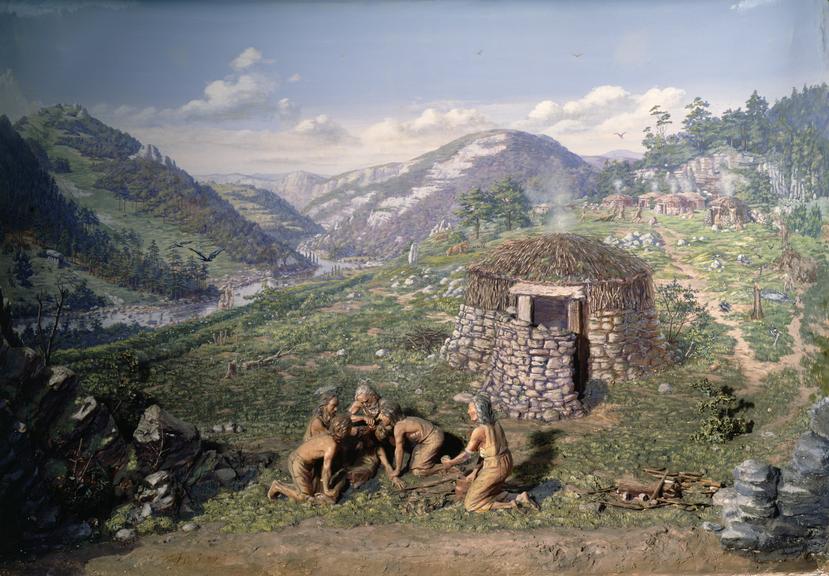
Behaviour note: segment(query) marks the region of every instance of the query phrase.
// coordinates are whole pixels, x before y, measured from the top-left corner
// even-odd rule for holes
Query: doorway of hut
[[[587,322],[585,301],[581,298],[544,296],[535,296],[532,300],[532,323],[550,328],[557,328],[573,332],[576,336],[573,364],[574,371],[573,378],[575,390],[581,399],[584,393],[589,376],[589,343],[586,333]]]

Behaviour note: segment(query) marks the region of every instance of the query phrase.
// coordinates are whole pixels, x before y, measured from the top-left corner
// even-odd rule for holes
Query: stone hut
[[[640,207],[644,208],[649,209],[653,208],[655,202],[662,194],[655,192],[649,192],[639,196],[637,200]]]
[[[656,200],[655,209],[655,213],[674,216],[682,215],[693,211],[692,205],[683,195],[677,194],[667,194],[661,196]]]
[[[50,262],[54,264],[59,268],[62,268],[66,266],[66,262],[65,258],[63,254],[55,250],[51,249],[47,249],[45,252],[45,258]]]
[[[552,234],[504,243],[478,262],[468,267],[468,284],[465,303],[461,307],[452,336],[444,344],[440,354],[454,367],[478,372],[483,375],[483,389],[510,417],[552,421],[585,414],[579,396],[589,378],[609,381],[633,378],[654,367],[664,365],[668,358],[664,341],[659,331],[651,270],[645,262],[626,251],[589,238],[572,234]]]
[[[608,208],[615,211],[620,211],[626,208],[635,206],[636,204],[635,200],[630,196],[622,194],[612,194],[602,199],[602,204],[604,208]]]
[[[751,221],[750,210],[746,203],[739,199],[731,196],[722,196],[713,200],[710,205],[706,214],[705,223],[710,226],[716,226],[722,228],[734,226],[739,228]]]
[[[703,195],[696,192],[684,192],[679,195],[683,197],[690,203],[692,210],[705,210],[706,206],[706,199]]]

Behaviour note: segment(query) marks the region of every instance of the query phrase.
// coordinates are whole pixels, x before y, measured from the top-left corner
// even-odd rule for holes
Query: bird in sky
[[[624,134],[625,136],[626,132],[614,132],[614,134],[618,136],[620,139],[624,139]]]
[[[483,53],[483,49],[480,49],[476,51],[476,55],[481,56]]]
[[[206,256],[200,251],[195,249],[188,246],[187,248],[191,251],[195,253],[202,261],[206,262],[210,262],[224,250],[223,248],[218,248],[210,253],[210,254]]]
[[[577,53],[572,53],[572,56],[576,58],[579,58],[583,56],[584,54],[580,52],[575,52]]]

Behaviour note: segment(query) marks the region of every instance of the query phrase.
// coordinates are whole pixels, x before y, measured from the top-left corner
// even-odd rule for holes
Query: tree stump
[[[235,361],[230,361],[227,367],[227,371],[223,379],[231,379],[235,377],[237,373],[237,365]]]

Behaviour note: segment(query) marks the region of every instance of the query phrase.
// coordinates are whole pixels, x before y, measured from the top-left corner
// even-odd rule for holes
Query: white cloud
[[[7,69],[2,73],[0,73],[0,114],[7,115],[12,122],[34,111],[38,108],[38,104],[34,102],[29,101],[23,93],[11,69]]]
[[[472,108],[454,108],[444,111],[432,107],[424,109],[419,116],[409,121],[405,121],[389,118],[369,126],[364,135],[366,139],[376,142],[392,142],[404,140],[420,140],[435,137],[451,137],[492,128],[493,124],[479,110]]]
[[[302,80],[302,76],[298,73],[294,73],[289,77],[287,81],[290,83],[296,83],[301,81]]]
[[[293,129],[293,133],[309,138],[320,141],[331,143],[337,143],[356,140],[345,129],[325,114],[321,114],[314,117],[305,119],[297,123]]]
[[[279,117],[282,121],[291,124],[296,124],[300,118],[301,108],[298,104],[288,98],[281,98],[277,104],[277,109]]]
[[[177,109],[166,111],[162,114],[187,118],[209,117],[214,118],[237,118],[246,116],[255,111],[260,111],[266,108],[277,87],[278,83],[273,79],[260,74],[249,73],[211,82],[206,86],[202,98],[194,99]]]
[[[738,12],[746,12],[751,10],[762,6],[769,5],[777,3],[777,0],[741,0],[731,6],[731,10],[734,10]]]
[[[539,101],[530,111],[525,119],[514,123],[514,127],[543,133],[552,136],[576,152],[588,154],[602,153],[616,148],[641,149],[641,137],[643,128],[651,123],[650,110],[656,104],[673,115],[674,127],[678,128],[684,113],[683,107],[687,99],[685,91],[677,87],[653,88],[639,94],[634,94],[619,86],[603,85],[593,89],[581,98],[561,103],[550,100]],[[625,139],[618,138],[617,133],[625,133]]]
[[[263,57],[261,51],[253,47],[249,47],[237,56],[231,63],[231,67],[239,71],[244,70],[262,61]]]

